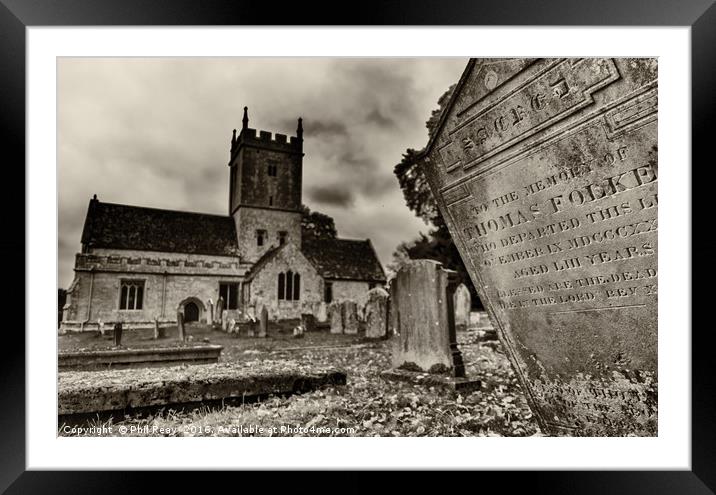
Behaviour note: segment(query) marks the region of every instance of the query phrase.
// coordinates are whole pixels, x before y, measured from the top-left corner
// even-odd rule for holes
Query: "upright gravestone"
[[[225,324],[224,323],[225,319],[224,314],[225,309],[224,308],[224,302],[223,297],[219,297],[217,301],[216,308],[216,318],[218,321],[218,323],[221,328],[225,328]]]
[[[357,303],[351,300],[347,300],[342,302],[343,316],[343,333],[348,334],[357,334],[359,329],[359,324]]]
[[[327,312],[327,305],[325,302],[321,301],[317,306],[316,310],[314,314],[315,315],[317,320],[322,323],[326,321],[328,317]]]
[[[114,326],[113,332],[114,344],[116,347],[120,347],[121,345],[123,329],[123,326],[121,322],[117,322]]]
[[[463,284],[461,284],[456,288],[454,296],[455,320],[456,330],[460,331],[464,330],[468,327],[470,322],[471,302],[471,297],[469,289]]]
[[[214,321],[214,307],[213,302],[211,298],[209,298],[207,302],[207,304],[209,311],[207,325],[212,325]]]
[[[179,341],[184,342],[186,336],[185,333],[184,319],[184,315],[182,311],[178,311],[177,314],[177,321],[178,339]]]
[[[422,167],[447,226],[504,346],[542,428],[549,433],[598,436],[657,435],[657,59],[625,58],[519,59],[470,59],[422,157]]]
[[[301,316],[301,326],[304,332],[315,332],[315,316],[310,313],[302,313]]]
[[[263,338],[267,337],[268,319],[268,311],[266,306],[262,306],[260,314],[259,328],[258,335],[259,338]]]
[[[153,328],[154,332],[153,333],[153,339],[156,340],[159,338],[159,324],[158,317],[155,317],[153,323],[154,323]]]
[[[388,293],[382,288],[377,287],[368,291],[368,296],[365,308],[365,324],[366,328],[365,333],[366,338],[385,338],[388,325]]]
[[[330,333],[335,334],[343,334],[343,314],[342,305],[339,301],[334,301],[329,304],[328,309],[328,314],[330,321]]]
[[[392,367],[418,371],[441,373],[449,371],[456,376],[464,376],[464,366],[456,346],[451,340],[450,325],[453,320],[447,297],[449,278],[454,273],[443,269],[440,263],[430,260],[418,260],[409,262],[399,270],[394,280],[395,288],[395,298],[394,303],[400,315],[398,335],[394,342],[392,356]]]

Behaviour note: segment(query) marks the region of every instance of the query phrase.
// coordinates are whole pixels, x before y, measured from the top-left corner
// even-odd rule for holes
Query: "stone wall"
[[[244,269],[238,258],[227,257],[112,250],[103,249],[87,254],[77,254],[75,269],[75,279],[69,290],[60,331],[97,330],[98,320],[108,323],[120,321],[126,324],[126,328],[151,326],[155,317],[162,322],[176,323],[176,313],[183,303],[189,300],[196,302],[200,311],[199,320],[206,320],[208,311],[207,302],[210,297],[215,304],[219,296],[219,283],[224,282],[242,282]],[[141,310],[119,310],[121,283],[124,279],[144,281],[143,302]]]
[[[270,318],[274,320],[278,319],[299,318],[305,306],[320,302],[323,296],[323,281],[311,264],[294,244],[289,244],[279,251],[253,278],[250,282],[249,299],[249,304],[256,308],[257,315],[262,305],[266,305]],[[278,280],[278,273],[290,271],[300,274],[300,298],[296,301],[277,300]]]
[[[238,238],[239,248],[242,258],[249,262],[256,262],[271,246],[275,247],[279,246],[279,232],[283,231],[287,232],[287,242],[291,243],[300,244],[301,234],[301,213],[269,209],[246,207],[240,207],[234,215]],[[267,231],[263,246],[257,246],[257,230]]]

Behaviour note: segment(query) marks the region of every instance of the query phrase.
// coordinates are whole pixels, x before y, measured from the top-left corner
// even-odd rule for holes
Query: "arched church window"
[[[286,274],[286,300],[293,300],[293,272],[289,270]]]
[[[122,280],[121,283],[120,296],[119,309],[124,310],[141,310],[143,306],[144,280]]]
[[[299,300],[300,298],[300,275],[297,273],[294,274],[293,289],[293,300]]]
[[[300,300],[300,274],[290,271],[278,274],[278,299],[290,301],[295,300]]]
[[[284,300],[285,298],[285,274],[283,273],[279,273],[278,278],[278,299],[280,300]]]

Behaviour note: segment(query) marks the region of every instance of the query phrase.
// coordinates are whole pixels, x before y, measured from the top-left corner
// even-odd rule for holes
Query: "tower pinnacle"
[[[248,129],[248,121],[249,123],[248,114],[248,107],[245,106],[244,108],[244,112],[242,122],[243,124],[242,129]]]

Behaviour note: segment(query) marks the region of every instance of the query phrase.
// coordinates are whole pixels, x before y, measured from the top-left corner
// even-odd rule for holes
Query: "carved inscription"
[[[576,61],[563,60],[556,62],[552,68],[508,94],[494,105],[483,109],[478,113],[466,117],[448,133],[448,140],[439,149],[448,172],[460,167],[467,169],[476,165],[503,149],[572,114],[592,102],[591,93],[620,78],[612,59],[580,59]]]
[[[497,329],[501,340],[542,428],[551,434],[591,435],[657,435],[657,382],[658,234],[657,61],[653,59],[594,59],[535,59],[507,81],[490,88],[486,76],[474,70],[486,62],[477,58],[468,65],[429,148],[422,167],[470,276]],[[464,102],[475,102],[459,109]]]
[[[521,183],[511,179],[509,190],[497,190],[479,176],[464,185],[472,194],[468,199],[452,204],[449,209],[473,264],[485,273],[493,298],[502,310],[559,310],[564,306],[577,310],[607,309],[632,303],[640,305],[645,297],[655,297],[657,293],[656,247],[658,226],[657,209],[658,204],[656,150],[618,143],[604,145],[596,155],[582,156],[579,164],[559,164],[555,171],[536,178],[522,169],[539,160],[539,156],[514,165],[506,171],[512,177],[525,177]],[[591,126],[582,132],[594,136],[604,132],[599,126]],[[631,266],[638,260],[639,268]]]

